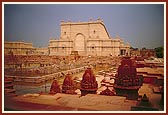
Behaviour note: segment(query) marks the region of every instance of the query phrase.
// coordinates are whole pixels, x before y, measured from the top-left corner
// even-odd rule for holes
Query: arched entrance
[[[83,34],[77,34],[75,40],[75,42],[74,47],[75,45],[74,50],[80,52],[84,52],[85,50],[85,38]]]

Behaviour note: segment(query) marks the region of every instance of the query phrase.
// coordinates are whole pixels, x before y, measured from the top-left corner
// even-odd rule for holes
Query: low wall
[[[16,82],[20,82],[35,83],[41,83],[55,79],[60,78],[64,76],[69,73],[71,74],[75,74],[85,70],[88,66],[86,66],[82,67],[73,69],[60,72],[47,75],[42,76],[32,77],[18,76],[13,76],[5,75],[6,78],[11,78],[14,79],[12,80]]]

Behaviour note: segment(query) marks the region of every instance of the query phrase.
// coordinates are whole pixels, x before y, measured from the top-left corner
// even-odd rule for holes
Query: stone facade
[[[48,50],[47,46],[45,49],[45,47],[43,48],[39,48],[33,47],[33,44],[28,42],[21,41],[15,42],[7,42],[7,40],[4,44],[4,54],[7,55],[12,55],[10,54],[17,55],[48,55]]]
[[[7,56],[9,54],[20,55],[25,55],[29,52],[33,50],[33,48],[32,43],[28,43],[21,41],[23,42],[5,42],[4,45],[4,52]]]
[[[66,22],[62,21],[61,24],[61,30],[60,39],[53,39],[49,40],[49,55],[53,55],[66,56],[71,54],[71,52],[76,51],[78,51],[78,54],[82,56],[94,55],[95,56],[107,56],[111,55],[116,56],[121,55],[125,55],[130,53],[130,46],[128,43],[126,44],[121,40],[119,36],[115,36],[117,37],[115,39],[111,38],[105,26],[105,25],[101,19],[99,19],[95,21],[91,20],[88,22],[69,22],[71,21]]]
[[[22,42],[24,41],[18,42],[5,42],[4,45],[5,54],[24,55],[47,55],[64,56],[68,56],[75,52],[81,56],[87,56],[91,55],[96,56],[110,56],[110,55],[114,56],[130,54],[130,46],[127,42],[126,45],[123,40],[121,40],[119,36],[116,36],[116,38],[111,38],[102,20],[99,19],[95,21],[91,20],[88,22],[69,22],[71,21],[66,22],[62,21],[61,24],[61,29],[60,38],[58,39],[51,39],[50,38],[48,47],[44,48],[37,48],[33,47],[32,43]]]

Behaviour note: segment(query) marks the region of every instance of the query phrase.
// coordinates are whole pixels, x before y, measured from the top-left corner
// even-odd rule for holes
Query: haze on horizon
[[[59,39],[60,33],[60,21],[62,20],[66,21],[70,20],[73,22],[79,22],[77,21],[85,22],[89,21],[90,17],[91,19],[96,20],[99,18],[103,20],[107,30],[111,37],[114,38],[118,35],[126,42],[130,43],[132,47],[141,48],[145,47],[150,49],[164,45],[164,4],[96,4],[4,4],[4,41],[19,41],[32,42],[34,47],[47,47],[48,43],[51,38],[55,38]]]

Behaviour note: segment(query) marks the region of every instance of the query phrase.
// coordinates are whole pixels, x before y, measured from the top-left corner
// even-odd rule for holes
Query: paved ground
[[[12,99],[6,101],[6,103],[9,103],[6,106],[6,108],[16,110],[24,110],[31,111],[33,110],[38,111],[42,110],[47,111],[60,111],[64,110],[69,111],[69,110],[74,111],[86,110],[88,111],[92,110],[93,111],[129,111],[131,107],[136,105],[136,101],[130,100],[126,100],[125,97],[115,96],[106,96],[93,94],[89,94],[85,96],[76,95],[60,94],[59,93],[55,95],[44,95],[32,94],[28,94],[16,97],[15,97]]]
[[[16,110],[39,111],[43,110],[48,111],[84,111],[82,110],[88,111],[92,110],[92,111],[96,110],[97,111],[130,111],[131,106],[136,106],[137,101],[135,100],[126,100],[126,98],[125,97],[117,96],[107,96],[95,94],[89,94],[85,96],[76,95],[62,94],[59,93],[55,95],[49,95],[41,94],[43,95],[35,94],[27,94],[18,96],[13,98],[5,99],[5,107],[9,109]],[[143,84],[139,91],[139,95],[143,95],[142,96],[145,94],[147,95],[153,107],[157,108],[161,111],[163,110],[163,106],[160,102],[161,96],[160,94],[154,94],[152,88],[155,86],[148,84]],[[99,88],[98,92],[99,92],[105,89],[104,85],[103,87]]]
[[[162,105],[160,100],[161,98],[161,94],[154,93],[153,91],[153,87],[156,87],[154,85],[148,84],[143,84],[143,85],[139,90],[139,95],[142,95],[142,97],[145,93],[149,99],[149,100],[153,106],[154,107],[160,109],[158,110],[163,110],[164,109],[163,105]]]
[[[74,111],[79,110],[77,111],[84,110],[91,110],[110,111],[130,111],[130,107],[136,105],[137,101],[133,100],[126,100],[125,97],[115,96],[92,95],[90,94],[83,97],[80,97],[80,95],[69,95],[65,94],[47,95],[39,95],[34,92],[36,94],[31,94],[23,95],[12,98],[5,100],[5,107],[9,109],[20,110],[37,110],[35,111],[42,110],[48,111],[52,110],[57,111],[65,110],[70,111],[68,110]],[[139,95],[144,95],[145,93],[148,97],[153,106],[153,107],[158,108],[162,111],[164,106],[160,104],[161,94],[159,94],[153,93],[153,87],[155,87],[155,86],[148,84],[143,84],[139,91]],[[106,88],[107,87],[100,87],[100,82],[104,77],[100,76],[96,78],[99,86],[98,93]],[[80,72],[80,73],[73,75],[73,78],[78,77],[76,78],[82,79],[82,77],[84,72]],[[95,76],[101,68],[97,68],[94,72]],[[59,82],[63,82],[63,79],[60,79]],[[49,91],[49,87],[47,83],[48,89]],[[44,89],[44,86],[40,88]]]

